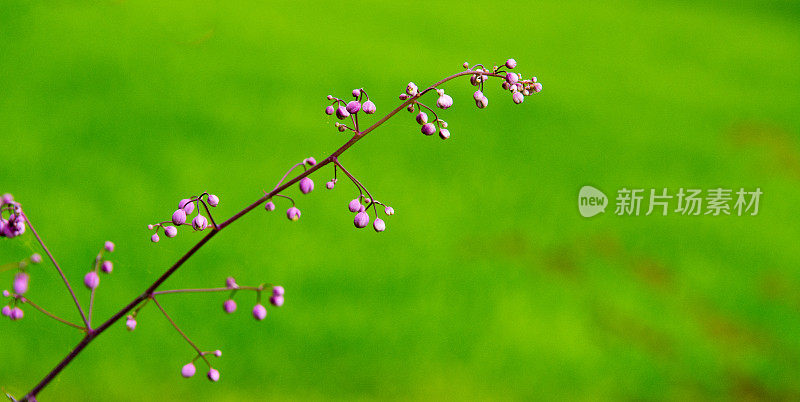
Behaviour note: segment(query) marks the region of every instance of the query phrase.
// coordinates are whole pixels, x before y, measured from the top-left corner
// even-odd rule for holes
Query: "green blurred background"
[[[409,79],[424,86],[461,69],[461,62],[497,64],[513,56],[526,76],[538,75],[545,91],[517,106],[494,84],[488,87],[489,109],[476,110],[466,78],[446,85],[456,104],[443,113],[453,137],[448,141],[424,137],[407,112],[400,114],[341,158],[379,199],[396,208],[383,234],[354,229],[346,207],[354,188],[341,181],[334,191],[324,190],[331,168],[314,175],[318,190],[298,198],[302,220],[290,224],[281,212],[255,211],[215,238],[163,287],[221,286],[229,274],[245,285],[272,281],[286,286],[286,305],[258,324],[249,314],[253,295],[240,294],[238,314],[222,314],[223,294],[163,297],[163,305],[203,349],[222,349],[219,384],[178,375],[194,353],[151,305],[141,314],[137,331],[128,334],[122,321],[97,340],[41,394],[40,400],[479,399],[800,399],[800,256],[797,208],[800,176],[800,6],[795,2],[446,2],[171,2],[137,1],[48,2],[9,0],[0,4],[0,129],[4,146],[0,191],[14,193],[77,285],[105,240],[116,241],[114,274],[102,278],[95,321],[106,318],[138,293],[201,237],[184,229],[177,238],[151,245],[146,224],[169,218],[179,199],[208,190],[222,197],[215,216],[221,221],[261,195],[290,165],[307,156],[324,157],[347,139],[322,112],[327,94],[347,96],[352,88],[365,87],[382,113],[391,110]],[[619,188],[762,188],[760,212],[756,217],[615,216],[611,212],[586,220],[576,210],[577,189],[589,183],[612,194]],[[1,321],[0,384],[4,390],[21,396],[77,343],[80,336],[28,308],[23,322]],[[79,319],[51,264],[33,269],[30,298],[72,320]],[[16,261],[39,249],[29,235],[0,242],[0,262]],[[13,274],[5,272],[0,279],[9,288]]]

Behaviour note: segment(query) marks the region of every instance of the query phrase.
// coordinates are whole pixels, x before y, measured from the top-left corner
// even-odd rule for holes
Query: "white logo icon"
[[[605,212],[605,209],[608,204],[608,198],[603,192],[591,186],[584,186],[579,190],[578,203],[579,213],[584,217],[592,217],[600,213]]]

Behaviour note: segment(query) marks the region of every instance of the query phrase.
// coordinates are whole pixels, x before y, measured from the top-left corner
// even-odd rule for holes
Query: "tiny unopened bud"
[[[174,238],[177,234],[177,228],[174,226],[166,226],[164,229],[165,235],[170,238]]]
[[[3,290],[2,294],[3,296],[4,297],[8,297],[12,294],[7,290]]]
[[[350,212],[358,212],[361,206],[362,206],[359,200],[358,199],[354,199],[350,201],[348,205],[348,210],[349,208]]]
[[[301,212],[298,208],[294,207],[292,207],[287,210],[287,218],[292,221],[296,221],[300,218],[301,214]]]
[[[13,285],[13,289],[16,294],[21,295],[25,294],[28,290],[29,286],[29,274],[25,272],[20,272],[15,275]]]
[[[476,106],[481,109],[486,108],[488,105],[488,98],[484,96],[480,99],[476,101]]]
[[[273,286],[272,291],[273,296],[283,296],[285,293],[285,289],[281,286]]]
[[[484,97],[482,91],[478,90],[474,92],[473,96],[474,100],[478,101],[479,100]]]
[[[9,316],[11,320],[16,321],[21,320],[24,316],[24,312],[19,307],[15,307],[11,309],[10,314]]]
[[[101,270],[105,273],[111,273],[113,269],[113,263],[110,261],[104,261],[101,265]]]
[[[316,165],[317,162],[315,158],[313,157],[307,157],[309,158],[305,158],[303,162],[309,166],[313,166]]]
[[[513,58],[506,60],[505,65],[506,68],[512,69],[516,67],[517,63]]]
[[[519,78],[519,77],[516,73],[510,72],[506,74],[506,81],[510,84],[515,84],[518,82]]]
[[[206,218],[203,216],[198,214],[192,221],[192,226],[195,230],[199,230],[201,231],[208,227],[208,222]]]
[[[307,177],[305,177],[300,180],[299,185],[300,190],[303,194],[307,194],[311,192],[314,188],[314,184],[313,180]]]
[[[7,305],[5,306],[3,306],[2,311],[3,312],[1,312],[3,316],[10,317],[11,315],[11,307]]]
[[[480,83],[480,79],[479,81],[478,75],[472,75],[470,78],[470,83],[474,86],[478,86]]]
[[[356,89],[352,90],[352,96],[357,98],[358,97],[361,95],[361,90],[359,89]]]
[[[278,296],[274,295],[270,297],[270,302],[273,306],[280,307],[284,304],[284,296]]]
[[[537,82],[535,84],[534,82],[533,89],[534,93],[538,93],[541,92],[542,88],[542,84]]]
[[[335,111],[334,107],[331,105],[330,105],[325,108],[325,113],[328,115],[333,115]]]
[[[362,211],[358,213],[357,213],[354,219],[354,224],[356,228],[363,228],[367,226],[370,220],[369,215],[365,212],[367,211]]]
[[[332,180],[327,182],[326,183],[326,188],[330,190],[334,188],[335,184],[336,183]]]
[[[367,114],[372,114],[376,112],[376,106],[372,101],[368,100],[362,105],[362,110]]]
[[[410,96],[404,93],[402,94],[401,94],[397,97],[401,100],[406,100],[411,97]]]
[[[347,111],[351,114],[355,114],[361,110],[361,104],[357,101],[353,101],[349,102],[346,107]]]
[[[215,350],[213,354],[217,357],[221,357],[222,354],[221,350]]]
[[[42,259],[41,255],[37,253],[35,253],[30,257],[31,263],[36,264],[37,264],[41,263]]]
[[[521,104],[524,100],[524,95],[520,92],[514,92],[512,96],[512,99],[515,104]]]
[[[223,309],[226,313],[230,314],[236,311],[237,307],[237,306],[236,302],[232,299],[227,299],[223,304]]]
[[[129,332],[130,331],[134,331],[137,325],[137,321],[135,319],[132,315],[129,315],[128,317],[127,315],[126,326]]]
[[[185,378],[189,378],[195,375],[196,371],[196,368],[194,364],[190,362],[182,367],[181,371],[181,375]]]
[[[176,225],[181,225],[185,223],[187,218],[186,213],[184,209],[177,209],[172,215],[172,222]]]
[[[151,242],[159,242],[160,238],[161,237],[157,236],[159,235],[154,233],[151,237]]]
[[[416,116],[416,120],[418,124],[422,125],[428,122],[428,117],[426,113],[424,112],[419,112]]]
[[[183,209],[184,210],[186,214],[190,214],[194,211],[195,207],[195,206],[191,199],[184,199],[179,202],[179,209]]]
[[[85,286],[89,289],[96,289],[99,284],[100,279],[96,271],[91,271],[86,274],[84,278],[84,282]]]
[[[227,277],[225,283],[227,288],[230,289],[234,289],[238,287],[234,277]]]
[[[384,213],[387,215],[394,215],[395,213],[394,209],[392,207],[388,206],[386,206],[384,210]]]
[[[444,128],[439,131],[439,135],[441,139],[445,140],[450,138],[450,134],[448,129],[447,129]]]
[[[252,312],[253,316],[256,320],[260,321],[266,318],[267,314],[267,310],[264,306],[260,304],[256,304],[253,309]]]
[[[505,90],[509,90],[511,87],[511,83],[510,85],[507,81],[503,81],[501,85],[501,87]]]
[[[349,117],[350,114],[344,106],[339,106],[336,110],[336,115],[340,120]]]
[[[385,230],[385,223],[382,219],[378,218],[376,218],[373,223],[373,227],[376,232],[381,232]]]
[[[208,379],[213,382],[217,382],[219,380],[220,376],[220,374],[218,370],[212,368],[208,371],[207,375]]]
[[[271,201],[267,201],[265,204],[265,210],[268,211],[274,211],[276,208],[275,204]]]
[[[207,198],[208,204],[213,207],[216,207],[219,203],[219,197],[213,194],[209,194]]]
[[[115,247],[114,243],[110,241],[106,241],[104,245],[104,249],[109,252],[113,252]]]
[[[152,224],[148,224],[147,228],[149,229],[147,230],[153,230],[155,226]]]
[[[427,123],[422,126],[421,131],[424,135],[429,136],[435,133],[436,132],[436,128],[433,123]]]
[[[468,69],[469,67],[469,63],[465,61],[462,65],[462,66],[464,69]]]
[[[333,96],[329,94],[326,98],[329,100],[333,100]]]
[[[445,92],[444,89],[436,89],[437,94],[440,96],[444,95]]]
[[[406,107],[408,108],[406,108],[408,112],[413,112],[415,111],[415,107],[414,104],[411,104]]]
[[[446,94],[441,95],[437,100],[437,107],[441,108],[442,109],[446,109],[452,106],[453,105],[453,101],[452,97]]]

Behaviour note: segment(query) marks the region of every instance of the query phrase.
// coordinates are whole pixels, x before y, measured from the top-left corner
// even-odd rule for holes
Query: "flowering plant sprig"
[[[5,290],[2,296],[8,300],[1,314],[15,321],[22,319],[24,314],[19,306],[26,304],[59,322],[84,332],[82,340],[41,381],[22,397],[22,401],[35,401],[38,394],[86,347],[115,323],[124,318],[129,331],[136,330],[140,313],[151,302],[194,351],[194,357],[180,369],[181,376],[188,378],[197,373],[195,363],[199,358],[208,366],[207,379],[218,382],[221,373],[211,365],[210,357],[221,357],[221,350],[205,351],[199,348],[177,324],[158,300],[166,295],[197,293],[230,293],[222,304],[223,311],[229,314],[237,311],[236,294],[242,292],[254,292],[256,297],[252,315],[258,322],[266,318],[267,310],[262,301],[262,292],[269,292],[269,304],[277,308],[284,304],[284,287],[266,283],[255,286],[241,286],[230,276],[223,287],[213,288],[158,290],[160,286],[213,237],[246,214],[262,205],[266,211],[275,211],[277,198],[288,200],[292,205],[285,211],[289,221],[298,221],[302,214],[294,199],[283,193],[296,183],[302,195],[314,191],[314,182],[309,176],[325,166],[333,165],[333,178],[324,185],[329,190],[335,189],[340,171],[355,185],[358,195],[348,203],[348,210],[354,214],[353,223],[356,228],[364,228],[371,222],[376,233],[386,231],[386,224],[379,216],[379,205],[384,216],[394,215],[394,208],[377,200],[360,180],[343,166],[340,156],[358,141],[404,109],[412,113],[423,134],[429,137],[438,132],[440,138],[449,139],[451,135],[446,121],[441,118],[435,109],[422,102],[422,97],[431,91],[437,94],[435,106],[442,110],[452,107],[455,100],[440,86],[449,81],[467,75],[471,84],[478,87],[472,97],[479,110],[488,107],[488,99],[484,93],[485,84],[491,77],[501,80],[501,89],[510,92],[513,103],[520,104],[527,97],[540,92],[542,88],[536,77],[526,78],[511,70],[516,68],[516,60],[508,59],[504,64],[487,69],[484,65],[463,64],[464,71],[449,76],[422,90],[411,81],[399,97],[401,103],[380,119],[362,130],[359,118],[374,114],[378,109],[364,88],[353,89],[350,102],[329,94],[325,114],[337,117],[334,127],[340,132],[352,131],[352,137],[329,156],[318,162],[312,157],[306,158],[292,166],[271,190],[264,191],[264,195],[223,222],[217,224],[210,211],[219,205],[220,197],[207,192],[180,200],[170,219],[148,225],[152,243],[160,242],[160,230],[169,238],[176,237],[180,226],[191,226],[194,232],[207,232],[198,242],[139,295],[98,326],[93,326],[91,322],[96,290],[102,274],[110,274],[114,268],[112,262],[105,257],[115,249],[114,243],[106,242],[94,260],[89,271],[84,276],[84,284],[90,292],[88,314],[84,310],[66,276],[18,203],[9,193],[0,198],[0,237],[13,238],[24,234],[28,228],[58,272],[73,300],[83,323],[77,324],[56,316],[28,299],[26,295],[30,282],[29,268],[43,261],[38,253],[20,261],[0,266],[0,272],[15,270],[12,291]],[[292,172],[301,167],[303,171],[289,179]]]

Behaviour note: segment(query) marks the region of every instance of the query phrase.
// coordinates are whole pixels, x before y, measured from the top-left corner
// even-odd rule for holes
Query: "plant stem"
[[[53,263],[61,277],[63,282],[68,290],[81,316],[86,327],[89,328],[89,322],[68,280],[62,270],[45,244],[33,226],[25,213],[23,211],[22,215],[35,237],[46,253],[51,261]]]
[[[39,306],[26,297],[20,296],[20,301],[29,305],[41,312],[47,316],[60,322],[67,325],[85,332],[88,329],[86,328],[61,318],[49,312],[43,308]]]
[[[157,288],[173,274],[192,256],[218,233],[248,213],[274,196],[325,166],[335,161],[338,157],[366,135],[380,126],[417,99],[441,84],[461,76],[475,74],[475,71],[467,70],[452,75],[441,80],[402,103],[378,121],[363,131],[357,133],[329,156],[287,182],[277,186],[271,191],[214,228],[159,277],[142,293],[95,329],[88,329],[87,334],[74,349],[30,391],[25,396],[21,401],[28,401],[33,398],[52,381],[85,347],[112,325],[143,301],[152,297]],[[88,327],[88,323],[72,290],[62,272],[56,263],[56,265],[75,301]],[[54,259],[37,235],[36,236],[55,265]],[[502,77],[502,75],[490,73],[481,73],[489,76]]]

